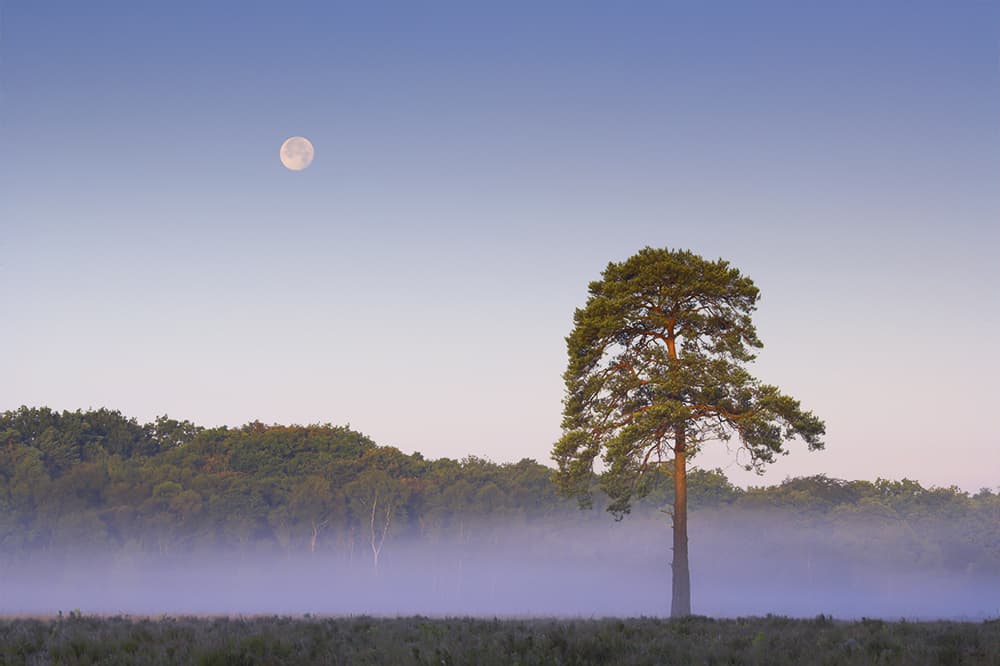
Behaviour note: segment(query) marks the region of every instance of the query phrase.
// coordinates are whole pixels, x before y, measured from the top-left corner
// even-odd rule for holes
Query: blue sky
[[[349,423],[381,442],[430,456],[546,459],[560,422],[565,337],[592,278],[645,245],[689,248],[707,257],[725,257],[755,279],[763,294],[757,320],[765,346],[754,371],[797,397],[828,422],[827,451],[810,455],[796,445],[763,479],[741,474],[723,447],[700,460],[747,484],[821,472],[845,478],[907,477],[971,489],[1000,484],[1000,442],[990,418],[1000,397],[996,351],[1000,167],[1000,5],[991,2],[587,3],[241,3],[7,2],[0,4],[0,341],[0,410],[27,404],[69,409],[108,406],[145,420],[164,413],[211,425],[250,421]],[[290,135],[308,136],[317,149],[314,164],[298,174],[281,167],[277,148]]]

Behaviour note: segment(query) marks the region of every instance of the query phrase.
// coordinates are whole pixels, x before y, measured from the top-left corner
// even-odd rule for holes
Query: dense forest
[[[238,549],[278,553],[324,553],[351,556],[362,547],[367,556],[399,538],[422,540],[472,539],[510,525],[546,530],[613,520],[599,494],[593,511],[579,511],[576,503],[559,497],[551,480],[551,469],[532,460],[498,464],[476,457],[431,460],[377,443],[348,427],[328,425],[282,426],[253,422],[239,428],[207,428],[165,417],[144,424],[108,409],[72,412],[23,407],[0,414],[0,551],[8,561],[43,551],[50,554],[108,549],[153,556],[204,549]],[[818,527],[831,548],[842,548],[875,561],[904,556],[920,567],[974,573],[1000,571],[1000,494],[986,488],[972,495],[957,488],[926,488],[911,480],[844,481],[823,476],[789,479],[779,485],[742,489],[731,484],[720,470],[695,470],[689,477],[690,500],[697,520],[744,530],[764,519],[786,526]],[[670,524],[663,512],[671,500],[671,479],[667,474],[649,480],[644,498],[633,507],[635,517]]]

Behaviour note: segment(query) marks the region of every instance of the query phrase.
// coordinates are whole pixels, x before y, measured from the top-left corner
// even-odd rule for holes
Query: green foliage
[[[45,409],[23,409],[0,414],[6,436],[0,446],[0,552],[7,561],[43,550],[73,558],[86,548],[154,557],[195,549],[269,549],[276,553],[320,551],[345,556],[370,544],[370,491],[380,489],[391,508],[391,523],[385,537],[387,550],[397,537],[462,541],[487,538],[499,527],[519,524],[543,533],[571,524],[604,520],[600,514],[578,514],[571,501],[561,499],[551,478],[552,470],[529,459],[503,465],[479,458],[429,460],[382,446],[346,427],[329,425],[281,426],[255,424],[235,429],[190,427],[192,440],[144,455],[143,433],[155,432],[155,424],[123,425],[138,438],[130,449],[117,439],[90,440],[94,411],[57,414]],[[769,513],[779,523],[821,528],[830,539],[825,548],[877,563],[899,561],[921,567],[975,573],[1000,569],[1000,494],[986,489],[972,496],[956,488],[925,488],[913,480],[846,481],[819,476],[788,480],[780,485],[743,490],[732,485],[721,471],[692,469],[687,477],[690,506],[708,520],[750,525],[752,516]],[[654,516],[674,501],[672,471],[662,465],[643,477],[643,497],[631,508],[641,516]],[[46,465],[46,453],[34,445],[43,432],[73,448],[97,447],[66,467]],[[591,496],[600,509],[612,501],[598,489]],[[118,414],[118,423],[133,423]]]
[[[609,263],[600,280],[590,283],[588,302],[574,313],[574,328],[567,338],[568,361],[562,437],[554,446],[552,457],[559,467],[555,479],[561,491],[589,505],[593,487],[593,467],[599,457],[606,471],[600,477],[600,486],[611,499],[608,509],[619,516],[629,512],[634,497],[642,497],[653,486],[644,479],[682,453],[690,459],[706,441],[738,438],[749,459],[747,466],[758,470],[785,452],[784,443],[798,436],[812,449],[822,448],[823,423],[791,397],[749,375],[744,366],[755,359],[755,350],[762,346],[751,318],[760,293],[751,280],[723,260],[708,261],[688,251],[646,248],[622,263]]]
[[[60,413],[47,408],[31,408],[23,407],[0,414],[0,443],[10,447],[27,446],[42,451],[42,459],[51,475],[59,476],[79,461],[91,461],[112,455],[127,459],[137,456],[151,456],[161,451],[183,445],[193,440],[202,429],[187,421],[177,421],[166,416],[158,417],[154,423],[141,425],[133,418],[126,418],[120,412],[104,409]]]
[[[394,448],[377,446],[371,439],[346,427],[329,425],[283,426],[253,422],[241,428],[206,429],[164,417],[144,425],[107,410],[64,412],[23,407],[0,415],[0,552],[24,553],[81,539],[81,545],[137,549],[149,553],[168,553],[181,548],[240,548],[270,544],[276,550],[350,549],[370,528],[370,508],[377,494],[380,513],[388,508],[392,527],[385,535],[441,537],[477,522],[535,520],[563,507],[549,481],[549,469],[530,459],[503,465],[480,459],[426,461],[420,454],[407,455]]]

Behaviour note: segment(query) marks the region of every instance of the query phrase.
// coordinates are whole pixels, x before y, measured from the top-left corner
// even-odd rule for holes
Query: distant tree
[[[417,486],[417,479],[428,466],[421,455],[408,456],[393,446],[382,446],[367,451],[357,461],[357,471],[353,479],[345,487],[345,493],[352,508],[356,525],[368,534],[368,541],[372,550],[372,563],[377,574],[382,553],[390,528],[404,518]]]
[[[866,489],[855,483],[822,475],[786,479],[779,485],[764,487],[752,487],[745,493],[744,502],[748,507],[790,507],[800,514],[826,512],[837,506],[857,503]]]
[[[329,480],[314,474],[305,478],[293,488],[288,501],[288,507],[292,517],[299,523],[307,527],[309,535],[309,553],[316,553],[317,544],[321,533],[334,519],[340,519],[343,511],[343,499],[341,494],[332,491]]]
[[[4,412],[0,416],[0,430],[4,430],[4,440],[9,444],[16,442],[29,446],[34,446],[36,438],[49,427],[54,427],[58,428],[61,424],[61,419],[58,413],[47,407],[35,408],[22,406],[18,409]]]
[[[203,429],[186,420],[179,421],[164,415],[157,417],[154,423],[145,425],[147,436],[151,443],[152,452],[164,451],[187,444],[193,440]]]
[[[374,572],[378,573],[382,551],[391,527],[407,500],[407,486],[402,480],[377,467],[367,467],[347,487],[346,492],[354,506],[355,517],[368,539],[372,553]]]
[[[82,451],[80,434],[82,425],[77,421],[70,427],[61,429],[54,426],[49,427],[39,435],[35,441],[38,449],[42,451],[46,468],[53,477],[58,477],[65,473],[75,464],[80,462],[82,458]]]
[[[574,328],[567,339],[569,361],[565,376],[563,436],[554,446],[552,457],[559,466],[555,477],[562,493],[577,495],[585,506],[590,501],[594,461],[600,456],[606,468],[600,485],[610,498],[609,510],[619,518],[629,512],[632,499],[645,491],[644,477],[661,465],[672,464],[675,490],[673,504],[672,616],[690,615],[690,583],[687,528],[687,462],[708,440],[729,440],[735,433],[748,457],[746,467],[759,470],[784,451],[784,442],[798,435],[813,449],[821,448],[824,424],[790,397],[752,377],[744,367],[756,358],[752,350],[762,347],[751,318],[760,293],[752,281],[723,260],[709,261],[688,251],[646,248],[622,263],[609,263],[601,280],[590,283],[588,302],[574,313]]]

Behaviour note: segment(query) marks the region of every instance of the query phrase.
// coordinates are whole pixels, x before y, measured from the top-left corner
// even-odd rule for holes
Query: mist
[[[616,523],[605,515],[588,520],[544,525],[496,524],[469,529],[461,538],[391,538],[385,542],[376,573],[369,543],[359,538],[350,549],[325,548],[314,553],[279,553],[266,543],[247,543],[240,550],[149,552],[51,549],[0,562],[0,614],[49,615],[73,610],[98,614],[159,615],[217,614],[238,615],[404,615],[506,617],[556,616],[561,617],[666,616],[670,608],[670,518],[633,516]],[[968,566],[960,570],[944,568],[916,559],[906,540],[873,542],[867,530],[886,532],[877,525],[855,527],[856,545],[821,527],[791,525],[772,514],[741,515],[739,522],[705,511],[692,517],[690,543],[694,614],[722,617],[774,614],[803,618],[824,614],[838,618],[981,619],[1000,616],[1000,572]]]

